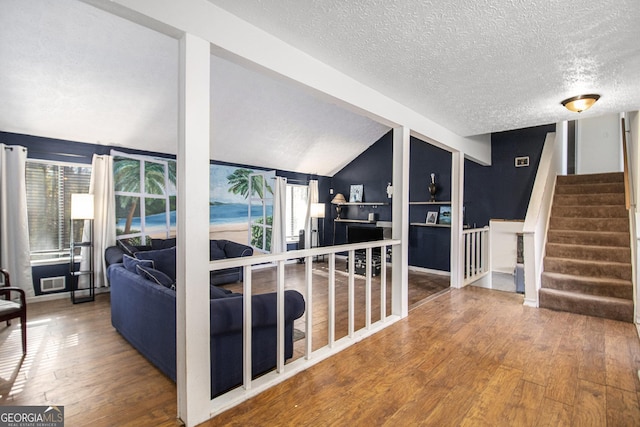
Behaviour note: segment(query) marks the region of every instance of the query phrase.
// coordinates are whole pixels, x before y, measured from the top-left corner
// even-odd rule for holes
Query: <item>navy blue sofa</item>
[[[158,250],[170,248],[176,246],[176,238],[168,239],[152,239],[150,246],[130,246],[126,240],[119,240],[115,246],[108,247],[105,252],[105,258],[106,266],[117,263],[121,263],[124,255],[129,255],[133,256],[135,253],[153,250]],[[223,259],[249,256],[253,255],[253,250],[250,246],[227,240],[220,239],[218,240],[210,240],[210,261]],[[210,272],[210,284],[214,285],[218,285],[237,282],[243,280],[243,267],[235,267]]]
[[[127,341],[171,379],[176,381],[176,295],[174,291],[125,268],[122,262],[110,265],[107,272],[111,287],[111,320],[114,327]],[[211,398],[242,384],[243,295],[237,294],[220,295],[221,289],[210,284],[211,292],[210,306]],[[276,293],[252,295],[252,372],[255,377],[276,367],[277,327]],[[295,290],[286,290],[285,295],[285,359],[291,358],[293,354],[293,321],[304,314],[305,304],[303,296]]]

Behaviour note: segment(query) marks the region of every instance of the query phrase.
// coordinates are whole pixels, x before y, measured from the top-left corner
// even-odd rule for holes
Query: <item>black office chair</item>
[[[17,287],[11,287],[10,282],[10,276],[7,270],[0,269],[0,273],[4,278],[4,286],[0,286],[0,297],[4,296],[6,298],[0,300],[0,322],[7,321],[7,326],[11,326],[11,320],[15,318],[20,318],[22,334],[22,344],[23,354],[26,354],[27,350],[27,319],[27,313],[26,296],[24,290]],[[19,302],[11,299],[11,293],[18,293],[20,297]]]

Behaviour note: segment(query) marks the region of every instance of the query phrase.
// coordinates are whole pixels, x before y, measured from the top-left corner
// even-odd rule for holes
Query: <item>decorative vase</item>
[[[430,202],[435,202],[436,200],[435,196],[437,191],[437,187],[435,181],[435,174],[433,173],[431,173],[431,182],[428,187],[429,191],[431,195]]]

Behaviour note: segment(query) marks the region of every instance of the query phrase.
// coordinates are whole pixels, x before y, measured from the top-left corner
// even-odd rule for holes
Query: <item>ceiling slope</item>
[[[0,97],[0,130],[67,140],[135,148],[173,154],[177,153],[178,41],[170,37],[75,0],[3,0],[0,4]],[[211,157],[216,160],[312,174],[332,175],[388,131],[388,127],[313,97],[300,89],[212,56],[211,74],[212,106]]]

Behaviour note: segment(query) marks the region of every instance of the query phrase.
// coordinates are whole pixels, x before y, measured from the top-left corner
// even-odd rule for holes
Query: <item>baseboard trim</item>
[[[50,301],[64,299],[70,299],[70,291],[65,291],[63,292],[58,292],[53,294],[47,295],[40,295],[26,298],[27,303],[33,303]],[[110,293],[110,287],[101,287],[99,288],[95,288],[94,291],[96,295],[104,293]]]
[[[450,277],[451,273],[447,271],[438,270],[415,266],[408,266],[408,269],[411,271],[438,275]]]

